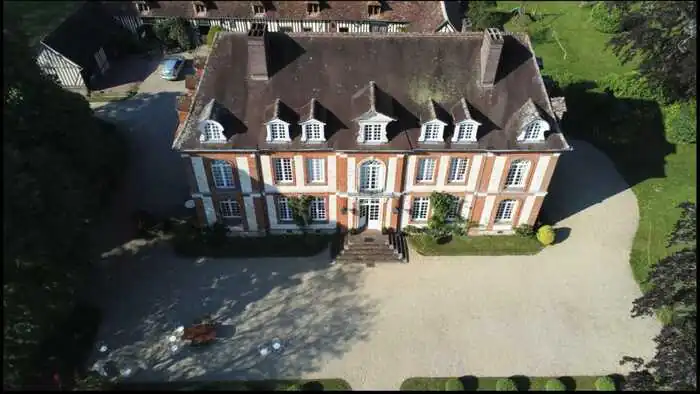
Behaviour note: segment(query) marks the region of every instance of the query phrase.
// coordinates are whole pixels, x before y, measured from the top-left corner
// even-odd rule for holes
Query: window
[[[363,126],[363,133],[365,142],[380,142],[381,138],[382,126],[379,124],[368,124]]]
[[[380,14],[381,12],[381,6],[379,5],[369,5],[368,8],[368,15],[371,16],[375,16]]]
[[[253,7],[253,13],[256,15],[263,14],[265,11],[263,5],[259,4],[255,4],[251,7]]]
[[[219,202],[219,213],[222,218],[241,218],[241,213],[240,206],[237,201],[233,200],[224,200]]]
[[[414,198],[412,206],[411,215],[411,220],[427,220],[428,209],[429,203],[429,198],[425,197],[417,197],[419,198]]]
[[[416,179],[419,182],[429,182],[433,180],[434,173],[435,167],[435,159],[429,158],[425,158],[423,159],[419,159],[419,163],[418,168]]]
[[[468,164],[468,160],[464,158],[451,158],[450,169],[448,181],[451,182],[464,182],[466,179],[466,172]]]
[[[319,13],[320,11],[320,4],[315,2],[309,2],[307,5],[307,11],[308,15],[314,15]]]
[[[312,32],[312,28],[302,28],[302,31],[305,32]]]
[[[529,162],[525,160],[514,160],[511,165],[508,172],[505,186],[510,188],[511,187],[523,187],[525,179],[526,173],[529,167]]]
[[[340,27],[339,26],[338,31],[342,33],[346,33],[349,32],[349,28],[347,27]]]
[[[323,221],[327,220],[327,213],[325,203],[325,199],[321,197],[316,197],[311,200],[310,207],[310,215],[312,221]]]
[[[228,162],[219,160],[212,163],[212,173],[214,181],[216,188],[232,188],[234,187],[232,166]]]
[[[308,175],[308,183],[325,183],[325,159],[319,158],[314,158],[312,159],[308,159],[307,163]]]
[[[541,123],[537,121],[534,121],[527,126],[524,136],[524,141],[538,141],[542,139],[544,130]]]
[[[284,33],[294,32],[292,27],[284,26],[286,27],[281,27],[279,28],[279,32]]]
[[[223,127],[216,122],[212,121],[205,121],[203,127],[202,142],[225,142],[226,138],[223,132]]]
[[[441,140],[440,135],[441,128],[442,126],[435,124],[427,124],[425,127],[425,131],[424,140],[427,141],[439,141]]]
[[[359,188],[360,192],[367,191],[379,191],[383,190],[380,180],[382,167],[381,163],[375,160],[370,160],[363,163],[360,168],[360,186]]]
[[[450,209],[447,214],[446,219],[448,220],[452,220],[456,219],[459,215],[459,210],[461,203],[460,199],[455,197],[452,202]]]
[[[272,123],[269,125],[270,129],[270,135],[272,141],[287,141],[287,129],[285,125],[280,123]]]
[[[277,183],[289,183],[293,182],[292,159],[290,158],[278,158],[274,160],[275,179]]]
[[[457,142],[461,142],[474,141],[476,136],[474,135],[476,128],[474,124],[470,123],[463,123],[458,126],[457,137]]]
[[[292,221],[293,219],[292,210],[287,197],[279,197],[277,201],[278,209],[278,216],[280,221]]]
[[[194,5],[195,13],[204,13],[208,10],[207,9],[205,5],[203,2],[195,2]]]
[[[140,1],[136,3],[137,10],[140,12],[146,12],[150,11],[150,8],[148,4],[144,1]]]
[[[516,202],[513,200],[504,200],[499,203],[496,214],[495,221],[498,222],[511,222],[514,214],[515,206]]]
[[[307,141],[311,141],[322,142],[324,139],[322,134],[321,125],[316,123],[304,125],[306,137]]]

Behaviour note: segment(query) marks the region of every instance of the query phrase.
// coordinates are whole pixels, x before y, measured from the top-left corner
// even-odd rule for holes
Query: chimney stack
[[[496,28],[487,28],[484,32],[483,42],[481,48],[481,84],[485,87],[492,87],[494,84],[501,54],[504,42],[502,33]]]
[[[251,27],[248,33],[248,71],[249,77],[253,80],[268,80],[268,67],[267,56],[268,48],[267,25],[264,23],[256,22],[251,24]]]

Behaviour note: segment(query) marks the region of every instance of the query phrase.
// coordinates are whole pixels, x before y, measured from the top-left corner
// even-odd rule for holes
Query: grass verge
[[[414,377],[406,380],[401,384],[400,391],[445,391],[445,382],[452,378],[440,378]],[[486,377],[465,376],[457,378],[463,383],[465,391],[495,391],[498,377]],[[595,391],[595,380],[601,376],[566,376],[562,377],[554,377],[561,380],[566,387],[568,391]],[[544,391],[546,382],[552,377],[538,377],[512,376],[511,378],[516,384],[518,391]],[[615,382],[619,391],[623,383],[621,375],[609,375]]]
[[[454,237],[448,242],[443,244],[439,244],[430,236],[423,234],[416,234],[407,237],[411,246],[421,255],[432,256],[458,256],[465,255],[488,256],[523,255],[533,255],[537,253],[542,249],[542,245],[533,237],[524,237],[517,235],[475,236],[466,236]]]
[[[263,391],[267,390],[278,391],[286,391],[292,386],[296,386],[301,391],[346,391],[351,390],[350,386],[345,380],[339,379],[322,379],[318,380],[280,380],[258,381],[226,381],[204,382],[181,382],[159,383],[143,383],[117,384],[115,390],[152,390],[156,391],[173,390],[221,390],[244,391]]]

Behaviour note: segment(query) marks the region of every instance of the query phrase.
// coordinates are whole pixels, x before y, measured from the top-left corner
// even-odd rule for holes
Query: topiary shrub
[[[206,38],[206,45],[211,46],[215,38],[217,33],[223,31],[223,29],[219,26],[212,26],[209,31]]]
[[[545,391],[566,391],[566,386],[558,379],[550,379],[546,382],[545,387]]]
[[[675,144],[692,144],[696,143],[697,128],[696,109],[696,100],[690,100],[690,101],[671,104],[662,108],[665,130],[668,141]]]
[[[517,387],[515,382],[511,379],[506,378],[502,378],[497,380],[496,385],[496,391],[517,391]]]
[[[465,390],[464,386],[460,380],[455,378],[450,378],[452,379],[448,379],[445,383],[445,390],[448,391],[463,391]]]
[[[516,234],[522,237],[528,238],[534,236],[535,232],[534,227],[530,225],[525,224],[515,228],[515,230]]]
[[[611,377],[607,376],[602,376],[597,379],[594,384],[597,391],[616,391],[616,385],[614,381]]]
[[[617,8],[613,9],[609,9],[604,3],[603,1],[599,1],[591,8],[590,15],[590,21],[596,30],[605,33],[616,33],[621,31],[621,13]]]
[[[554,243],[555,239],[555,233],[552,227],[548,225],[544,225],[538,229],[536,237],[541,244],[545,246],[548,246]]]

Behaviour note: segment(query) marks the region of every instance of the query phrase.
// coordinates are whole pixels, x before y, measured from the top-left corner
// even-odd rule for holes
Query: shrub
[[[204,228],[202,232],[202,235],[204,243],[212,247],[216,248],[220,247],[224,245],[228,239],[228,230],[227,226],[221,223],[217,222],[213,226]]]
[[[691,101],[675,103],[662,108],[665,130],[668,141],[675,144],[692,144],[696,143],[697,126],[696,115],[696,100],[689,100]]]
[[[520,226],[516,227],[515,231],[517,235],[528,238],[534,236],[535,232],[534,227],[530,225],[525,224]]]
[[[555,237],[555,233],[552,227],[548,225],[544,225],[538,229],[537,234],[537,238],[543,246],[548,246],[554,243]]]
[[[455,378],[450,378],[452,379],[448,379],[445,383],[445,390],[448,391],[463,391],[465,390],[464,386],[460,380]]]
[[[217,33],[224,30],[219,26],[212,26],[209,31],[206,38],[206,45],[211,46],[215,38]]]
[[[512,379],[504,378],[502,378],[497,380],[496,385],[496,391],[517,391],[517,387],[515,383]]]
[[[597,391],[616,391],[616,386],[614,381],[611,377],[607,376],[602,376],[604,377],[599,377],[595,382],[595,387]]]
[[[621,29],[621,12],[617,9],[610,9],[605,5],[603,1],[599,1],[591,8],[590,15],[590,21],[596,30],[605,33],[618,33]]]
[[[418,234],[423,232],[423,229],[417,227],[412,225],[408,225],[403,228],[403,232],[409,235],[413,235]]]
[[[286,390],[287,391],[301,391],[301,386],[298,384],[293,384],[289,386],[288,386]]]
[[[566,391],[566,386],[558,379],[550,379],[546,382],[545,387],[545,391]]]
[[[661,103],[666,103],[667,99],[661,89],[651,86],[646,78],[642,77],[638,72],[633,71],[628,73],[618,74],[613,73],[609,74],[598,82],[601,87],[609,89],[613,93],[615,97],[623,97],[636,98],[653,101],[657,101]]]

